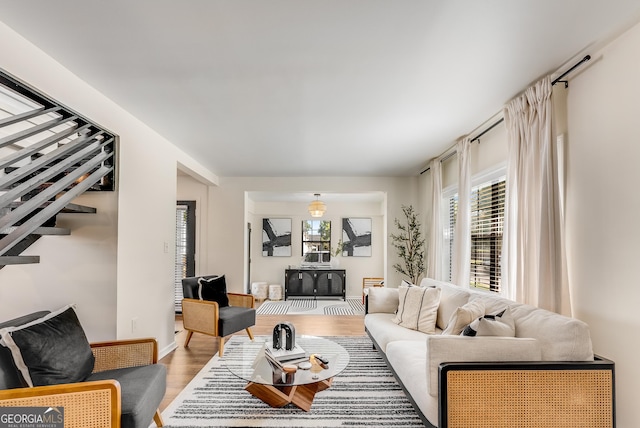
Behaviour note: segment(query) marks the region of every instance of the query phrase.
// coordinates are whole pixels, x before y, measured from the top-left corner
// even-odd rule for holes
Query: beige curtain
[[[452,282],[457,285],[468,286],[470,282],[471,235],[470,224],[471,226],[471,208],[470,210],[471,188],[470,158],[469,151],[471,139],[467,137],[458,142],[456,148],[458,163],[458,201],[457,216],[455,225],[452,260]]]
[[[432,181],[432,211],[427,259],[428,260],[427,269],[427,276],[437,280],[442,280],[442,257],[443,239],[441,223],[442,180],[442,172],[440,158],[430,161],[430,170]]]
[[[561,185],[558,171],[557,152],[552,124],[552,89],[551,80],[548,75],[506,106],[504,114],[508,135],[507,185],[502,260],[502,291],[511,299],[571,316],[571,309],[564,248],[564,227],[562,215]]]

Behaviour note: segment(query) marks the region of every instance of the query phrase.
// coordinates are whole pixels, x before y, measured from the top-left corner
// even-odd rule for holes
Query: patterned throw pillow
[[[198,296],[200,300],[214,301],[218,303],[219,307],[224,307],[229,306],[229,300],[227,294],[225,275],[212,278],[208,278],[202,277],[198,278]]]
[[[430,334],[435,333],[435,326],[441,291],[440,288],[432,287],[425,288],[414,286],[412,287],[399,287],[399,302],[398,311],[392,321],[400,326]]]
[[[490,336],[515,337],[515,322],[508,306],[505,310],[495,315],[486,315],[475,320],[464,329],[462,333],[463,336]]]

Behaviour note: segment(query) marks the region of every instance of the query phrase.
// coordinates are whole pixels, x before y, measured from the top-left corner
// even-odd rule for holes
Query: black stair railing
[[[115,190],[115,150],[117,136],[0,70],[0,266],[8,264],[38,262],[38,257],[16,257],[42,234],[68,234],[68,231],[49,227],[59,212],[96,212],[93,208],[73,205],[72,201],[81,194],[90,190]]]

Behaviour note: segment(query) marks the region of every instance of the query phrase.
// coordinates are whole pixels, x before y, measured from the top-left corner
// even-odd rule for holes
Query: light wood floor
[[[160,407],[160,411],[164,410],[201,369],[213,356],[218,350],[217,339],[203,334],[194,333],[188,348],[184,348],[183,344],[187,333],[183,330],[181,316],[176,316],[176,341],[178,348],[159,361],[167,367],[167,390],[163,401]],[[258,315],[256,324],[251,330],[254,335],[272,335],[273,328],[278,322],[287,321],[293,323],[297,334],[304,334],[320,336],[365,336],[363,316],[293,315]],[[244,331],[238,334],[246,335]]]

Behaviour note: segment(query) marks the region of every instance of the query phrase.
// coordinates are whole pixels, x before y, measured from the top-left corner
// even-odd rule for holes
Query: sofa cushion
[[[467,336],[492,336],[515,337],[515,323],[509,307],[508,307],[495,315],[485,315],[476,319],[463,329],[462,335]]]
[[[403,286],[398,288],[399,296],[399,304],[396,316],[392,321],[400,326],[430,334],[435,333],[437,311],[439,304],[441,289],[436,287],[405,287]]]
[[[516,337],[534,337],[540,341],[542,352],[542,360],[549,361],[592,361],[594,357],[588,324],[577,319],[563,316],[553,312],[521,304],[511,304],[510,308],[515,320]]]
[[[166,367],[161,364],[154,364],[145,366],[124,368],[104,371],[91,374],[87,380],[90,381],[116,379],[120,384],[122,413],[121,420],[121,428],[127,428],[144,427],[148,426],[165,394],[166,388]]]
[[[440,329],[445,330],[452,316],[456,311],[459,308],[463,306],[469,301],[470,293],[461,288],[452,286],[446,286],[439,286],[442,289],[437,317],[437,325]]]
[[[394,315],[385,313],[366,314],[365,321],[365,328],[376,342],[382,351],[386,353],[386,348],[388,343],[399,340],[420,341],[424,341],[427,335],[419,331],[405,328],[391,322]]]
[[[582,321],[529,305],[518,303],[490,293],[477,291],[472,293],[470,300],[479,300],[484,303],[486,313],[497,313],[508,305],[515,321],[516,337],[528,337],[535,338],[540,341],[543,361],[593,361],[593,349],[588,325]]]
[[[451,335],[459,335],[464,329],[467,326],[475,320],[484,315],[485,307],[481,301],[471,301],[460,307],[455,310],[442,334]]]
[[[217,302],[220,308],[229,306],[229,300],[227,294],[226,282],[225,275],[224,275],[211,278],[203,277],[198,278],[198,296],[200,300],[214,301]]]
[[[424,362],[426,353],[426,341],[412,341],[400,340],[389,343],[387,347],[386,356],[396,376],[417,406],[423,414],[434,426],[438,426],[438,398],[431,396],[428,392],[428,377],[427,366]]]
[[[368,314],[379,313],[386,313],[395,314],[399,304],[398,289],[383,287],[373,287],[369,289],[368,296]]]
[[[90,375],[93,369],[95,359],[85,334],[74,310],[73,306],[69,305],[33,321],[17,327],[8,327],[0,330],[0,336],[4,345],[10,349],[16,366],[29,386],[37,386],[78,382],[83,381]]]

